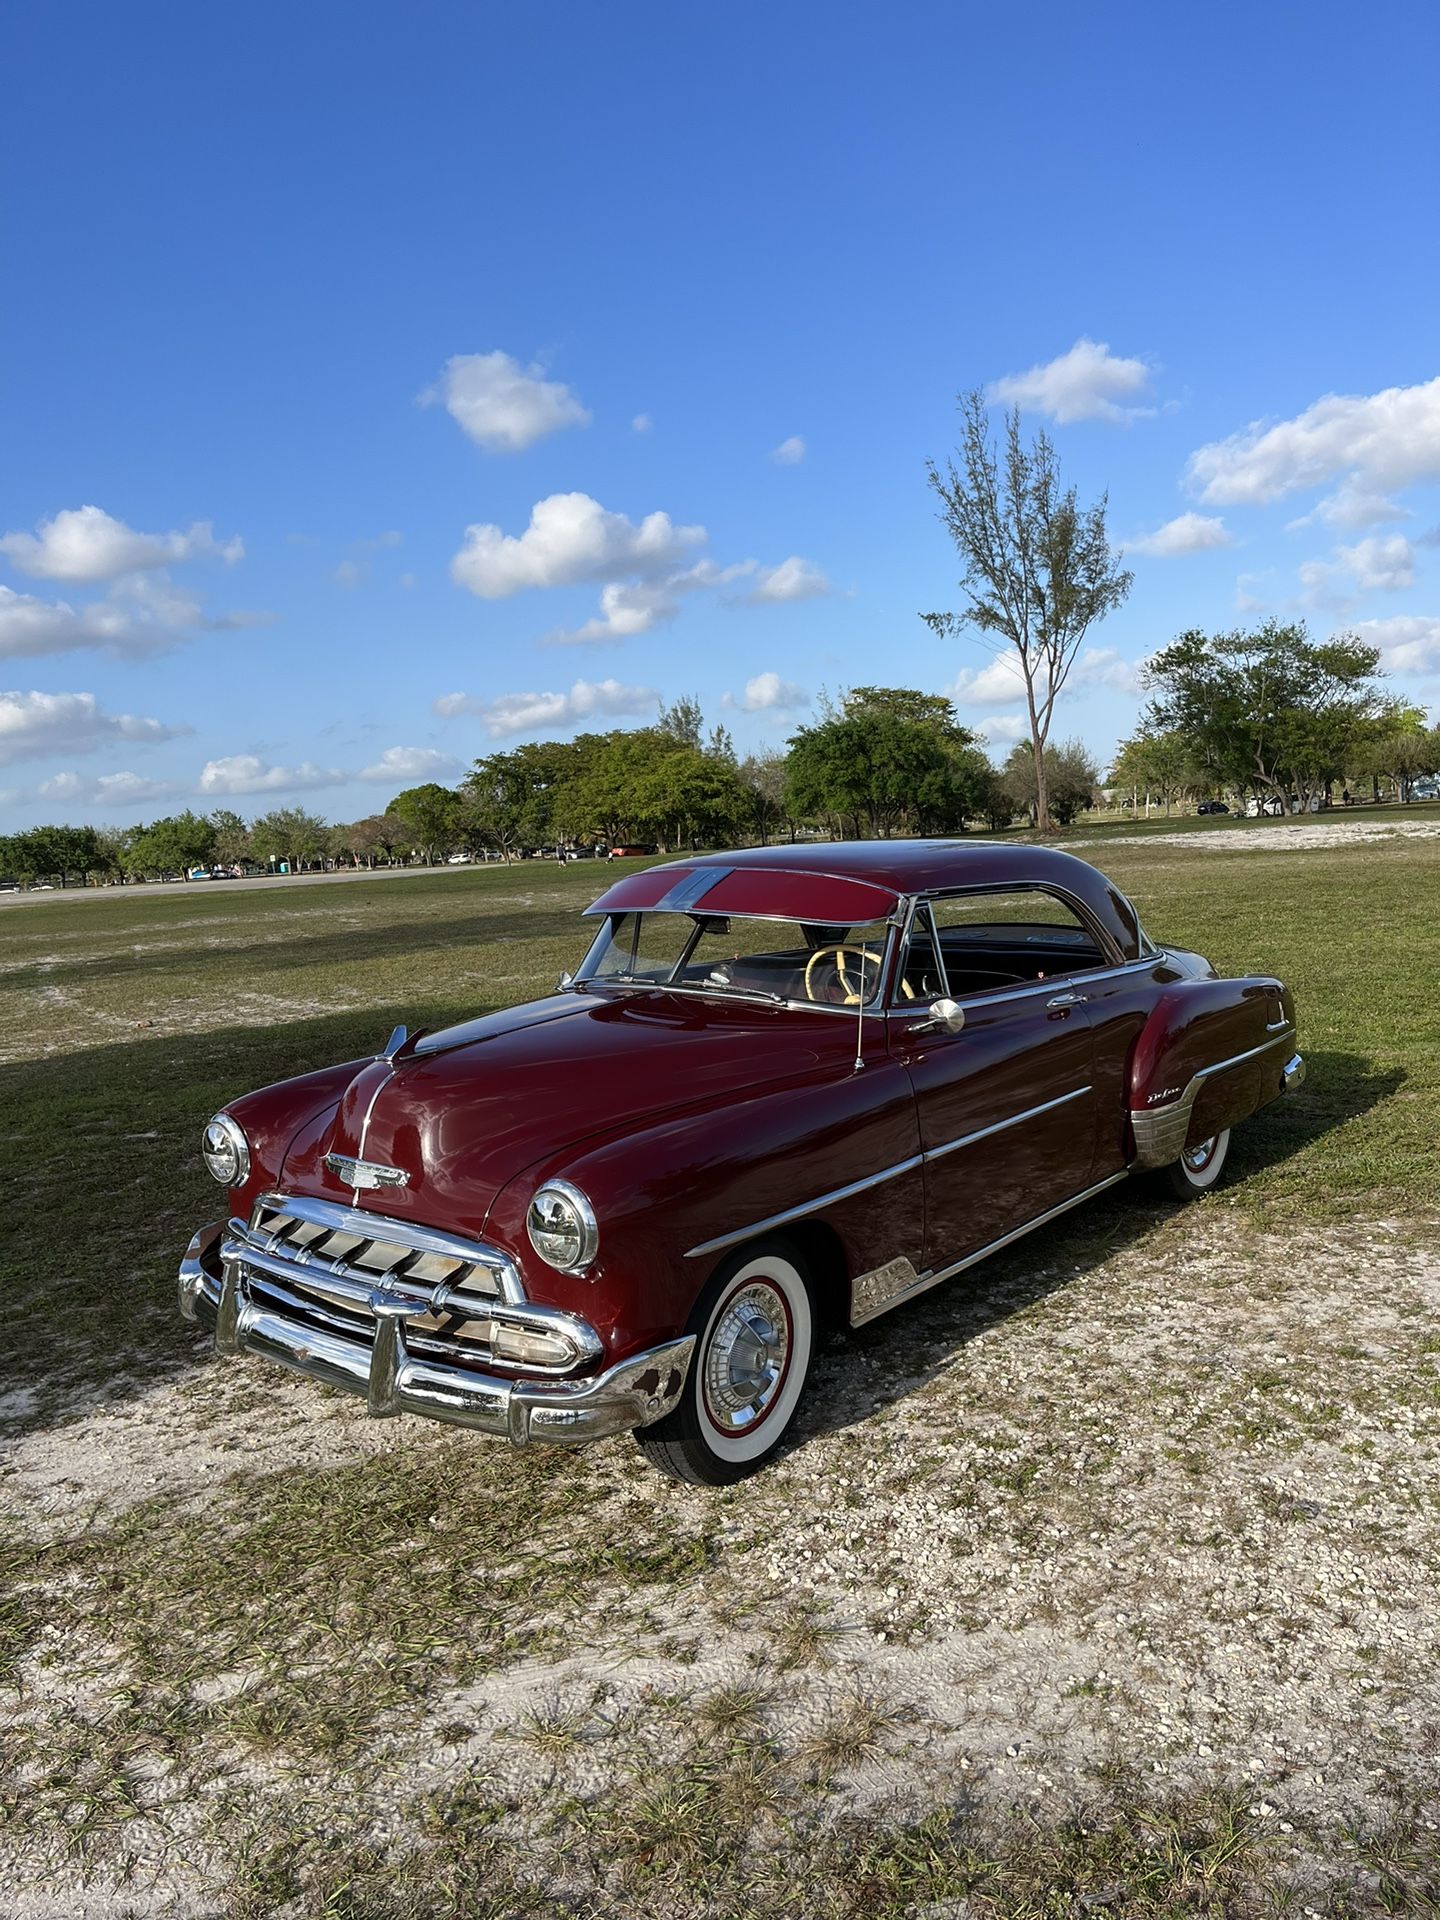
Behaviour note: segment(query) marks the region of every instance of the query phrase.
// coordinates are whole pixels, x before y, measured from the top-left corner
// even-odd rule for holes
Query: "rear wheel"
[[[1195,1199],[1218,1183],[1228,1151],[1231,1132],[1227,1129],[1204,1141],[1186,1149],[1178,1161],[1164,1171],[1173,1193],[1183,1200]]]
[[[670,1415],[636,1432],[637,1443],[649,1461],[667,1474],[694,1485],[730,1485],[756,1472],[775,1453],[792,1421],[809,1374],[814,1342],[814,1313],[808,1280],[790,1244],[776,1239],[741,1249],[720,1267],[699,1298],[686,1330],[696,1335],[696,1345],[681,1400]]]

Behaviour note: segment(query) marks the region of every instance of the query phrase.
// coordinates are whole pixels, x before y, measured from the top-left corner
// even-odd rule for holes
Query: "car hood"
[[[323,1123],[302,1130],[285,1161],[284,1186],[458,1232],[479,1233],[495,1193],[519,1172],[596,1135],[644,1127],[666,1111],[725,1101],[759,1085],[801,1079],[832,1060],[838,1065],[855,1044],[851,1022],[784,1009],[649,992],[612,997],[559,995],[428,1036],[393,1060],[366,1062]],[[403,1171],[405,1184],[356,1193],[326,1162],[333,1153]]]

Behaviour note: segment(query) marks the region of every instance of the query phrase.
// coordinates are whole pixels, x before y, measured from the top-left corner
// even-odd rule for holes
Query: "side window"
[[[922,903],[917,909],[912,922],[903,964],[896,987],[896,1005],[909,1006],[916,1002],[928,1003],[946,993],[945,976],[936,945],[929,907]]]
[[[1104,966],[1109,958],[1088,926],[1064,900],[1043,890],[1030,888],[959,894],[933,900],[931,906],[948,992],[955,998],[1043,981]]]

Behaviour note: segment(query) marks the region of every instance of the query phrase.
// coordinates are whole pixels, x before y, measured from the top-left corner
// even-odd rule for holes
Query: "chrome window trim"
[[[701,1243],[687,1250],[684,1257],[693,1258],[724,1250],[923,1166],[925,1156],[922,1151],[878,1172],[828,1192],[814,1199]]]
[[[879,922],[886,927],[885,941],[880,953],[876,992],[858,1008],[788,998],[762,1001],[759,989],[752,993],[675,980],[619,980],[584,971],[607,933],[610,920],[622,916],[616,909],[608,913],[565,992],[636,991],[669,992],[722,999],[733,1005],[749,1000],[751,1004],[770,1004],[781,1010],[836,1015],[852,1020],[862,1013],[867,1017],[884,1016],[885,988],[897,947],[898,920],[894,911]],[[734,914],[726,917],[737,919],[769,919],[800,926],[814,924],[782,915],[756,915]],[[704,929],[698,926],[676,966],[684,964]],[[623,909],[639,918],[658,909]]]
[[[924,1152],[922,1158],[927,1163],[944,1157],[953,1152],[1016,1126],[1091,1093],[1093,1087],[1088,1084],[1055,1098]]]
[[[1083,928],[1089,931],[1100,950],[1113,956],[1107,964],[1087,972],[1054,976],[1067,982],[1102,979],[1155,965],[1159,953],[1141,954],[1127,961],[1102,927],[1092,919],[1083,902],[1063,887],[1017,882],[945,889],[908,897],[903,937],[907,948],[919,913],[922,909],[929,915],[935,954],[943,970],[945,961],[933,912],[933,904],[940,900],[1001,893],[1043,893],[1062,900],[1074,911]],[[1052,987],[1050,982],[1039,982],[1024,988],[983,991],[966,995],[955,993],[951,995],[960,1005],[996,1003]],[[902,1004],[885,1008],[887,1019],[897,1013],[913,1017],[920,1009]],[[897,992],[904,962],[892,985],[892,995]],[[1146,944],[1143,934],[1139,935],[1141,945]]]
[[[976,992],[967,996],[955,996],[959,1005],[981,1007],[1055,991],[1057,980],[1068,986],[1098,982],[1153,968],[1158,962],[1153,958],[1145,958],[1080,973],[1054,977],[1019,988]],[[921,1005],[912,1003],[885,1009],[885,1018],[923,1018],[926,1011]]]

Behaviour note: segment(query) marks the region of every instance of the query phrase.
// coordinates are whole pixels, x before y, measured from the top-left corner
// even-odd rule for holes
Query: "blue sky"
[[[1084,498],[1104,489],[1137,577],[1129,603],[1094,633],[1056,724],[1105,754],[1135,718],[1134,665],[1180,630],[1302,613],[1318,633],[1352,625],[1384,647],[1397,689],[1440,703],[1440,269],[1436,252],[1438,16],[1419,5],[973,10],[954,7],[277,7],[29,8],[11,22],[0,136],[7,277],[0,343],[0,827],[54,818],[121,824],[189,804],[250,812],[299,801],[344,820],[511,741],[644,720],[659,698],[695,691],[745,748],[784,741],[820,689],[875,682],[949,690],[1001,755],[1018,727],[1015,697],[980,644],[939,645],[916,613],[953,604],[956,566],[924,485],[924,462],[952,446],[956,392],[989,385],[1049,431]]]

